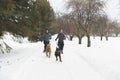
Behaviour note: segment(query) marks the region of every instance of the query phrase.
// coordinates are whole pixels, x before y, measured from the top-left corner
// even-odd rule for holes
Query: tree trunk
[[[78,44],[82,44],[82,38],[79,34],[78,36],[78,40],[79,40]]]
[[[72,41],[73,37],[73,35],[70,35],[70,41]]]
[[[100,40],[102,41],[103,40],[103,36],[101,34]]]
[[[106,36],[106,40],[108,41],[108,36]]]
[[[90,47],[91,46],[90,35],[87,35],[87,47]]]
[[[82,44],[82,37],[79,37],[79,44]]]
[[[108,31],[106,34],[106,39],[108,42]]]
[[[118,33],[116,33],[116,37],[118,37]]]

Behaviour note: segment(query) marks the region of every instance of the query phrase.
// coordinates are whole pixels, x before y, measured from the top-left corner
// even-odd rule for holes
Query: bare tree
[[[78,26],[77,29],[79,34],[77,35],[81,36],[81,33],[87,36],[87,46],[90,47],[91,46],[90,35],[92,31],[93,23],[94,25],[97,16],[100,15],[104,6],[104,2],[100,0],[69,0],[68,3],[68,9],[70,9],[72,14],[74,15],[73,19],[77,22]],[[81,31],[83,32],[80,32]]]
[[[96,20],[96,27],[98,27],[93,29],[95,29],[94,32],[96,30],[97,31],[96,34],[101,37],[101,41],[102,40],[104,35],[105,36],[107,41],[108,39],[109,28],[108,24],[109,18],[108,20],[107,15],[100,15],[102,16],[98,16]]]
[[[110,36],[114,36],[118,37],[118,36],[120,33],[120,24],[116,21],[111,21],[113,22],[109,22],[109,24],[108,24],[110,28],[109,33]]]

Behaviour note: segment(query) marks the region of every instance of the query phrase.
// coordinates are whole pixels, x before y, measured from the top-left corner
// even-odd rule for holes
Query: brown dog
[[[49,44],[51,43],[47,44],[46,49],[46,56],[50,58],[51,54],[51,44]]]
[[[61,50],[60,52],[59,48],[56,47],[55,53],[56,61],[58,61],[58,56],[60,61],[61,62],[62,62],[61,57]]]

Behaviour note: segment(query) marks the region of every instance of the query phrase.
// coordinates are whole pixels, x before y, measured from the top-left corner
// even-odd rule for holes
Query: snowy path
[[[72,49],[72,46],[69,53],[67,50],[65,50],[63,55],[62,56],[63,61],[62,63],[58,61],[58,62],[55,61],[54,52],[53,50],[52,55],[50,59],[46,57],[44,53],[43,54],[41,49],[40,52],[41,53],[34,53],[24,64],[19,71],[19,75],[18,76],[15,80],[44,80],[104,80],[102,76],[96,71],[93,68],[95,67],[91,67],[85,60],[81,58],[77,55],[73,52],[76,52],[73,50],[72,52],[73,47]],[[54,45],[53,47],[55,50],[55,44],[52,45]],[[67,47],[67,46],[68,45],[64,46]],[[35,51],[38,52],[40,51]],[[42,50],[42,47],[41,48]]]
[[[73,41],[72,42],[67,40],[65,41],[64,54],[62,54],[62,60],[63,62],[56,61],[55,58],[54,53],[56,45],[54,38],[51,40],[52,54],[51,58],[47,58],[43,52],[43,43],[40,42],[36,43],[32,43],[16,44],[15,42],[14,49],[10,54],[8,54],[0,55],[0,80],[120,80],[120,68],[119,70],[120,64],[119,65],[120,59],[120,54],[118,53],[114,53],[114,51],[118,51],[119,49],[119,39],[120,38],[116,39],[115,38],[106,42],[103,42],[95,40],[95,44],[93,44],[93,47],[89,48],[86,47],[86,43],[84,38],[83,45],[78,45],[76,39]],[[114,46],[117,46],[115,49]]]

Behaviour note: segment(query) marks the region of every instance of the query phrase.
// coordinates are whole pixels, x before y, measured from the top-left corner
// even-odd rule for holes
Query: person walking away
[[[63,53],[64,43],[64,41],[66,38],[63,32],[63,28],[62,30],[61,28],[60,33],[59,32],[55,40],[55,42],[58,38],[58,46],[61,52],[62,53]]]
[[[43,38],[44,48],[43,52],[46,52],[46,48],[47,44],[49,44],[51,37],[51,35],[48,31],[48,29],[46,29],[44,35],[43,33]]]

